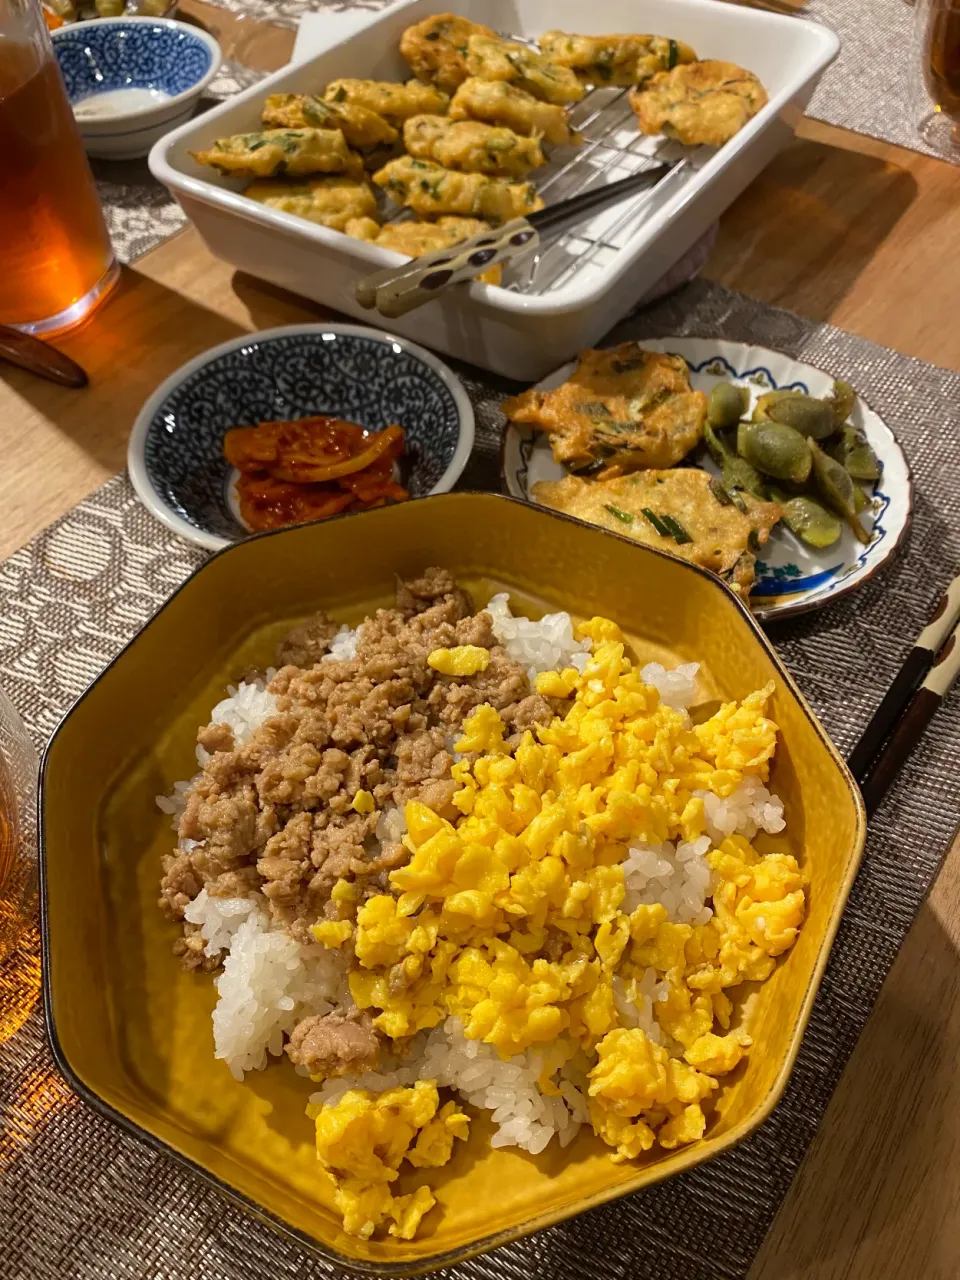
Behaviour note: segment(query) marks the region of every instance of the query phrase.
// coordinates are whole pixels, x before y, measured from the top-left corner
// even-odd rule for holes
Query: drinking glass
[[[31,915],[36,889],[36,790],[37,764],[32,745],[19,716],[5,695],[0,690],[0,962],[16,946]]]
[[[0,0],[0,322],[36,334],[56,332],[81,322],[104,297],[119,276],[91,172],[39,4],[39,0]]]
[[[960,164],[960,15],[960,0],[915,0],[913,45],[912,108],[916,127],[921,138],[944,157]]]

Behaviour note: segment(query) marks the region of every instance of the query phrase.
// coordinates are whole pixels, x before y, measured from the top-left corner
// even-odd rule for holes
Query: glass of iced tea
[[[16,946],[31,915],[36,889],[36,787],[37,767],[36,756],[21,719],[5,695],[0,690],[0,962]]]
[[[91,173],[38,0],[0,0],[0,322],[37,334],[65,329],[85,318],[115,283],[119,274]]]
[[[960,0],[916,0],[914,22],[915,67],[919,61],[920,75],[912,76],[913,98],[912,106],[919,134],[930,146],[947,158],[960,164]]]

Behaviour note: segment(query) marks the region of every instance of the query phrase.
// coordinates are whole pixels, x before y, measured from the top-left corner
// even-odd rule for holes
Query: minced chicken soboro
[[[772,685],[694,725],[687,711],[696,698],[696,665],[635,667],[616,623],[599,617],[576,628],[565,612],[534,620],[513,616],[503,595],[479,612],[444,569],[399,585],[395,609],[378,611],[353,632],[320,613],[284,639],[274,668],[233,688],[198,735],[199,774],[157,801],[178,826],[178,849],[164,859],[161,905],[183,927],[174,948],[188,967],[216,970],[215,1051],[237,1078],[282,1053],[321,1087],[309,1097],[320,1163],[348,1231],[366,1237],[379,1228],[409,1239],[435,1201],[428,1186],[402,1197],[391,1190],[402,1166],[440,1167],[470,1131],[462,1103],[492,1112],[495,1145],[539,1153],[554,1137],[565,1147],[586,1122],[621,1161],[702,1137],[721,1076],[734,1069],[752,1045],[727,992],[742,983],[765,981],[803,923],[805,878],[792,855],[756,851],[753,836],[783,830],[782,803],[766,787],[778,729],[765,713]]]

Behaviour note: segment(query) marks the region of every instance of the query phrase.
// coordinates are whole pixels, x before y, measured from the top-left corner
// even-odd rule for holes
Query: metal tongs
[[[451,285],[472,280],[482,271],[537,249],[542,233],[577,223],[586,215],[656,185],[676,168],[676,162],[658,162],[623,179],[590,189],[528,216],[515,219],[446,248],[434,250],[401,265],[371,274],[358,282],[355,293],[357,302],[366,309],[376,308],[385,317],[399,317],[429,301]]]

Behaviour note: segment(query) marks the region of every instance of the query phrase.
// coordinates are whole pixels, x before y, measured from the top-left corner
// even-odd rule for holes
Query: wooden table
[[[960,1274],[960,985],[956,958],[960,942],[960,842],[956,844],[904,944],[811,1150],[754,1267],[750,1280],[952,1280]],[[807,121],[798,139],[726,214],[707,276],[816,320],[828,321],[907,353],[960,371],[960,328],[954,318],[960,287],[960,168]],[[60,345],[88,369],[92,385],[84,393],[66,392],[6,368],[0,388],[0,559],[7,555],[124,465],[127,434],[141,402],[162,379],[193,355],[241,332],[318,316],[322,310],[234,272],[209,256],[196,233],[189,229],[126,269],[116,294],[87,327],[64,338]]]

